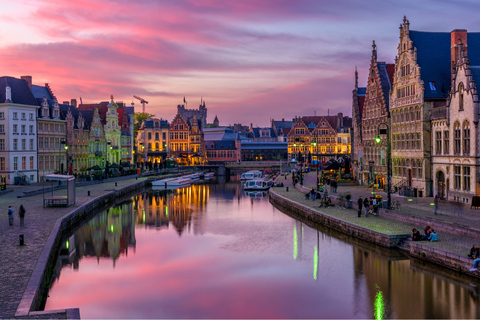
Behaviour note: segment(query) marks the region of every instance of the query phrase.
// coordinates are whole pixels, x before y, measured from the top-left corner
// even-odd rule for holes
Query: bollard
[[[289,187],[286,187],[286,191],[288,192],[289,191]]]
[[[23,246],[24,246],[24,235],[22,234],[19,235],[19,240],[20,244],[18,245]]]
[[[115,182],[115,186],[117,186],[117,182]]]
[[[90,196],[90,191],[88,191],[88,196]]]

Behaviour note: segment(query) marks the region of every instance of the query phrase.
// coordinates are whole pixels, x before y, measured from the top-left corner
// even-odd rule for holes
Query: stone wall
[[[57,220],[45,244],[17,309],[15,316],[17,318],[28,316],[43,305],[46,298],[51,281],[57,256],[62,243],[72,234],[99,212],[111,206],[124,200],[134,192],[143,191],[149,181],[141,181],[112,191],[96,198],[73,210]],[[76,314],[76,309],[63,310],[66,313]],[[46,310],[42,315],[38,314],[31,315],[37,317],[50,313]],[[62,310],[54,310],[51,315],[63,312]]]

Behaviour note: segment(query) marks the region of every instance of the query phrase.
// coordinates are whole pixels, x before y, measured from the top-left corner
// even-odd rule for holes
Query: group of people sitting
[[[476,245],[473,245],[470,251],[470,254],[468,254],[468,257],[475,260],[472,268],[471,267],[470,271],[477,271],[478,264],[480,263],[480,251],[477,247]]]
[[[435,242],[433,241],[438,241],[438,237],[435,231],[428,225],[427,225],[424,230],[424,234],[423,235],[415,228],[412,229],[412,240],[415,241],[430,241]]]
[[[325,188],[323,195],[317,191],[313,188],[309,192],[305,194],[305,199],[309,199],[314,200],[319,199],[321,202],[320,207],[327,206],[332,206],[334,205],[330,198],[328,197],[328,193]]]

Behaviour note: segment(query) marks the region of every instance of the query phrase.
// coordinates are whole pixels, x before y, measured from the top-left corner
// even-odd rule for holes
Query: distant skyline
[[[476,1],[416,0],[399,1],[379,0],[368,1],[278,0],[263,1],[255,0],[230,1],[222,0],[139,0],[135,1],[71,0],[17,0],[0,4],[0,57],[1,75],[18,77],[31,74],[34,84],[49,83],[60,102],[75,98],[86,103],[106,101],[113,95],[116,101],[135,102],[135,112],[142,112],[142,105],[133,95],[147,99],[146,111],[169,121],[175,116],[177,104],[182,104],[185,96],[188,109],[197,108],[202,98],[207,104],[209,124],[217,115],[221,125],[240,123],[244,125],[268,126],[271,118],[290,120],[296,116],[335,114],[341,112],[350,117],[355,66],[359,73],[359,86],[365,86],[370,62],[372,40],[376,42],[379,60],[394,64],[399,38],[399,27],[405,14],[413,31],[449,32],[455,29],[466,29],[470,32],[480,31]]]

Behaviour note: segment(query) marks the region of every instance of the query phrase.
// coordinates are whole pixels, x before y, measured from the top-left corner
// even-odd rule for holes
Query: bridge
[[[285,171],[290,169],[288,161],[245,161],[243,162],[230,162],[211,164],[206,164],[203,166],[197,166],[198,169],[212,170],[216,171],[217,175],[229,175],[232,170],[246,171],[251,170],[262,170],[269,169],[279,171]]]

